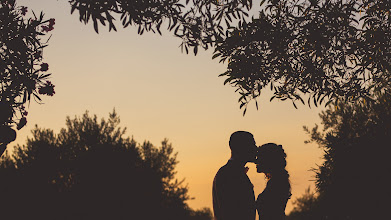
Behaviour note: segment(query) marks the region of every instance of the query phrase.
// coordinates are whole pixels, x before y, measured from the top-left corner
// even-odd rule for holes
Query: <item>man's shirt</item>
[[[235,164],[235,160],[229,160],[226,165],[220,168],[214,179],[212,192],[213,196],[213,206],[215,218],[217,220],[255,220],[255,198],[252,184],[245,172],[245,167]]]

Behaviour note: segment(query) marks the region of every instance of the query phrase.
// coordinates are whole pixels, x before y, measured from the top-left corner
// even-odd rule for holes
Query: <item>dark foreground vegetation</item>
[[[125,130],[119,127],[120,120],[115,112],[111,113],[108,119],[97,120],[97,116],[90,116],[87,111],[82,117],[66,118],[66,127],[56,134],[53,130],[36,127],[32,131],[32,135],[23,146],[17,146],[14,153],[7,152],[2,156],[0,164],[0,198],[1,216],[5,219],[137,219],[150,219],[207,220],[212,219],[211,211],[207,208],[195,211],[190,208],[186,203],[190,198],[187,187],[175,177],[176,173],[175,167],[178,162],[172,146],[167,140],[163,140],[160,147],[156,147],[147,141],[141,144],[132,139],[124,137]]]
[[[370,103],[361,102],[353,104],[342,102],[330,107],[320,115],[324,129],[320,132],[317,125],[312,129],[305,128],[311,136],[311,141],[316,141],[324,151],[324,163],[314,169],[315,173],[317,192],[312,194],[309,190],[295,201],[295,207],[289,216],[291,220],[304,220],[327,219],[337,220],[352,219],[385,219],[390,205],[391,191],[389,179],[391,147],[391,94],[375,94],[376,100]]]

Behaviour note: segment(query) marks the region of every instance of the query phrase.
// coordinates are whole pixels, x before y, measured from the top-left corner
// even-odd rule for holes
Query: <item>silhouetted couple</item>
[[[213,183],[213,207],[216,220],[255,220],[257,209],[260,220],[278,220],[285,219],[285,209],[287,202],[291,195],[290,191],[289,175],[285,168],[286,164],[286,155],[281,145],[270,143],[257,147],[252,134],[244,131],[237,131],[232,134],[229,141],[229,145],[231,150],[231,157],[225,165],[220,168],[215,177]],[[245,165],[248,161],[256,163],[257,173],[264,173],[268,181],[266,187],[255,201],[253,186],[246,173],[248,169]]]

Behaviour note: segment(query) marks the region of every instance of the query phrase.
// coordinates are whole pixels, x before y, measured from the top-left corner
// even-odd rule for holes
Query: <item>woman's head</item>
[[[283,171],[285,171],[286,163],[286,155],[281,145],[278,145],[273,143],[270,143],[260,146],[258,150],[256,163],[257,165],[257,172],[260,173],[265,173],[268,177],[268,175],[272,175],[274,173],[279,173]]]
[[[283,192],[286,191],[286,195],[289,200],[291,193],[291,188],[289,178],[289,174],[285,168],[286,166],[286,154],[283,149],[281,145],[278,145],[273,143],[265,144],[258,148],[256,163],[257,165],[257,173],[264,173],[269,180],[274,180],[268,182],[268,186],[270,182],[270,187],[277,188]]]

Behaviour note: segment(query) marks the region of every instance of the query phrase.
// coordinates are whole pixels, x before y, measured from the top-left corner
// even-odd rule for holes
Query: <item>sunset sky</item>
[[[53,74],[50,80],[55,84],[56,94],[52,97],[43,97],[43,105],[32,102],[29,108],[28,125],[18,132],[16,143],[23,144],[36,123],[40,127],[54,129],[57,133],[65,124],[66,116],[80,116],[87,110],[92,114],[97,114],[99,118],[106,117],[115,108],[121,118],[121,125],[128,128],[127,135],[134,138],[137,142],[150,141],[157,147],[164,138],[169,139],[178,154],[179,163],[177,167],[179,179],[186,178],[190,195],[196,198],[188,203],[193,208],[212,207],[211,187],[215,173],[230,157],[228,142],[231,133],[238,130],[245,130],[254,134],[257,145],[272,142],[282,144],[287,154],[287,168],[290,173],[293,195],[286,209],[287,214],[291,209],[293,200],[304,193],[305,189],[309,186],[314,190],[314,174],[310,169],[321,163],[322,150],[315,144],[303,144],[309,137],[303,130],[302,125],[311,127],[320,122],[318,115],[323,108],[311,108],[300,104],[296,110],[290,101],[269,101],[271,94],[269,90],[265,90],[258,101],[260,109],[256,110],[255,103],[251,103],[244,118],[237,102],[239,96],[233,87],[223,85],[224,79],[217,76],[225,71],[227,65],[211,59],[213,50],[201,51],[197,55],[181,53],[179,46],[182,40],[163,30],[163,36],[151,33],[137,34],[137,29],[133,27],[122,29],[118,23],[118,32],[108,32],[108,28],[100,27],[100,34],[96,34],[91,24],[85,25],[79,22],[78,13],[70,15],[70,6],[67,0],[17,0],[18,6],[27,6],[29,10],[28,16],[32,16],[31,9],[37,13],[44,11],[46,18],[55,18],[56,22],[49,45],[44,51],[44,62],[49,63],[49,72]],[[249,164],[249,176],[254,186],[256,197],[265,187],[265,175],[256,173],[255,165]]]

